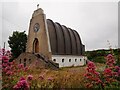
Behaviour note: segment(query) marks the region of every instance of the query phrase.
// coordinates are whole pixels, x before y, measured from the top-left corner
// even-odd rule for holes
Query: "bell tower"
[[[45,15],[43,10],[40,8],[39,9],[37,4],[37,11],[36,9],[32,15],[32,19],[30,21],[28,36],[28,39],[26,48],[26,52],[37,54],[42,54],[50,59],[51,59],[51,50],[50,46],[49,37],[47,25],[46,20],[46,15]]]

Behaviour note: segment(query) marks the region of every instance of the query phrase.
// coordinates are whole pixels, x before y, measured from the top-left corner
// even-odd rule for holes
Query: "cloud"
[[[58,22],[71,28],[76,30],[79,33],[83,43],[86,47],[86,50],[90,50],[102,48],[108,48],[107,44],[107,40],[109,40],[113,47],[118,46],[118,9],[117,2],[58,2],[42,2],[38,1],[33,3],[29,2],[6,2],[2,3],[2,26],[3,24],[2,33],[3,42],[7,42],[8,38],[8,36],[12,34],[12,32],[17,30],[19,31],[23,31],[25,30],[28,34],[29,24],[33,12],[36,8],[36,6],[38,3],[38,2],[40,3],[40,7],[43,8],[47,18],[49,18],[56,22]]]

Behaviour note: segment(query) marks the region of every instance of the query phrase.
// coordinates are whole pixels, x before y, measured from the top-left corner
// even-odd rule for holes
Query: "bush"
[[[99,56],[95,58],[94,57],[93,62],[100,63],[105,63],[105,59],[104,56]]]

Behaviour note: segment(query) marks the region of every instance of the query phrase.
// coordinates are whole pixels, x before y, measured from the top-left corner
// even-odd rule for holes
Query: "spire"
[[[33,17],[38,16],[36,15],[44,14],[44,12],[42,8],[39,8],[39,4],[37,4],[37,10],[35,10],[32,16]]]

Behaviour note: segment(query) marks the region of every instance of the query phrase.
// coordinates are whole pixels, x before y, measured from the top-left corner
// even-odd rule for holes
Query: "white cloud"
[[[2,9],[3,11],[3,18],[2,16],[3,24],[3,40],[6,41],[7,41],[9,35],[11,35],[14,30],[24,31],[25,29],[28,33],[29,23],[33,12],[36,8],[36,6],[39,2],[41,9],[42,7],[47,17],[48,18],[52,19],[54,21],[67,26],[78,31],[81,37],[83,44],[85,44],[87,50],[90,50],[102,48],[108,48],[107,44],[107,40],[109,40],[114,47],[117,46],[118,42],[118,9],[117,2],[93,2],[50,2],[43,2],[37,1],[33,3],[29,2],[8,2],[2,3],[3,7]]]

